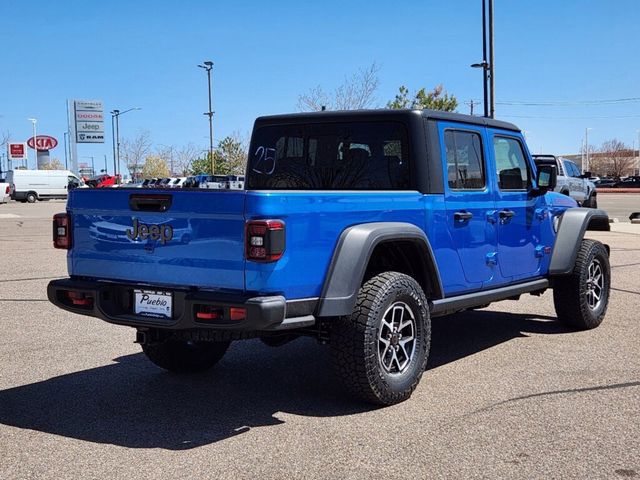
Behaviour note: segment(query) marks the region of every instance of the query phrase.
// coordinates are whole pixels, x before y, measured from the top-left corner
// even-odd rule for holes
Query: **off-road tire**
[[[217,362],[221,360],[228,348],[231,342],[214,342],[192,341],[170,338],[158,343],[143,344],[142,349],[146,356],[156,365],[162,368],[175,373],[194,373],[206,371],[214,366]]]
[[[597,202],[596,195],[592,193],[593,194],[590,194],[586,200],[582,202],[581,207],[588,208],[597,208]]]
[[[37,199],[37,194],[33,193],[34,192],[29,192],[26,197],[26,202],[31,203],[35,203]]]
[[[607,309],[610,291],[610,285],[611,277],[609,259],[607,251],[603,244],[597,241],[584,239],[581,244],[572,273],[566,276],[559,276],[554,279],[553,293],[555,310],[560,321],[569,327],[581,330],[596,328],[603,320]],[[590,266],[596,264],[600,267],[602,281],[599,291],[599,302],[591,307],[588,298],[590,286]]]
[[[352,316],[339,317],[332,326],[330,339],[334,368],[337,374],[348,393],[359,400],[380,405],[392,405],[408,399],[417,386],[426,367],[431,335],[431,325],[427,300],[419,284],[410,276],[396,272],[384,272],[368,280],[360,289]],[[387,372],[383,366],[379,351],[380,344],[379,335],[384,327],[382,321],[385,313],[394,305],[403,304],[410,307],[414,320],[415,345],[404,369],[397,372]]]

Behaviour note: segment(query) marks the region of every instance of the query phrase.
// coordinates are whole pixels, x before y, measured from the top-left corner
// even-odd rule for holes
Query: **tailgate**
[[[244,290],[244,191],[196,190],[146,190],[118,188],[102,189],[77,189],[70,192],[67,209],[71,213],[73,244],[68,259],[69,274],[74,275],[113,280],[119,280],[157,285],[219,289]]]

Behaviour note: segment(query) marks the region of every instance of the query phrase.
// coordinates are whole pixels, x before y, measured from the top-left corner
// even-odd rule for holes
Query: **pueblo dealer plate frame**
[[[173,311],[173,298],[172,293],[161,291],[134,289],[134,314],[139,315],[160,318],[166,318],[171,319]]]

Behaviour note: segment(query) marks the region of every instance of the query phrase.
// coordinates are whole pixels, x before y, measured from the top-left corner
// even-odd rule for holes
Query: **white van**
[[[7,173],[6,182],[11,185],[11,198],[18,201],[33,203],[37,200],[58,199],[67,199],[68,190],[81,186],[82,182],[74,173],[68,170],[12,170]]]

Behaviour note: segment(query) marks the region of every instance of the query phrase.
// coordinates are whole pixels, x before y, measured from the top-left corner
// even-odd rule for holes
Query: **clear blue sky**
[[[205,71],[195,66],[204,60],[214,60],[214,134],[217,139],[236,131],[249,134],[255,116],[295,111],[298,95],[319,84],[329,91],[350,74],[376,61],[380,66],[379,106],[392,98],[401,83],[412,89],[441,83],[462,102],[482,99],[481,72],[468,65],[481,60],[481,0],[359,1],[215,1],[117,0],[100,2],[3,0],[0,7],[3,71],[0,77],[0,131],[9,130],[16,141],[26,139],[32,131],[28,117],[38,117],[38,132],[50,134],[61,140],[66,127],[65,99],[102,99],[106,110],[142,107],[121,117],[121,134],[127,137],[142,129],[149,130],[155,145],[181,145],[192,142],[207,149],[208,137]],[[496,100],[532,102],[601,100],[640,97],[640,0],[543,0],[531,1],[495,0]],[[497,117],[515,122],[526,132],[532,150],[553,153],[578,152],[586,127],[591,127],[590,142],[596,144],[614,136],[631,145],[640,129],[640,102],[615,105],[537,107],[497,105]],[[79,156],[112,157],[109,114],[104,145],[79,145]],[[51,154],[63,160],[62,145]],[[461,102],[459,111],[467,113],[469,107]]]

